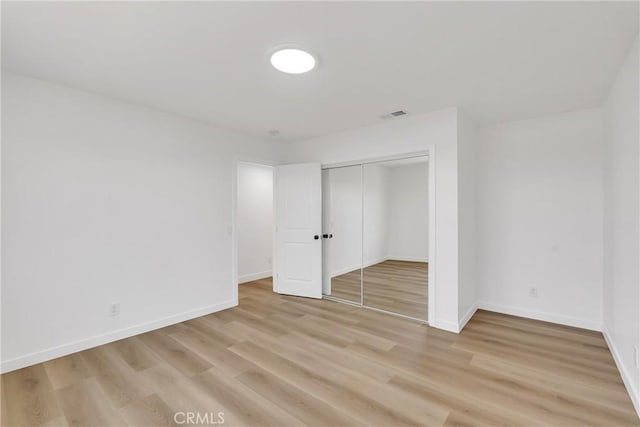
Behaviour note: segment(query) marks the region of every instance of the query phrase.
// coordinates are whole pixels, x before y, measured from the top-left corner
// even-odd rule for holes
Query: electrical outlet
[[[530,288],[529,289],[529,297],[536,298],[538,297],[538,291],[536,287],[532,287]]]
[[[109,308],[109,315],[112,317],[118,316],[120,313],[120,303],[112,303]]]
[[[272,265],[272,257],[267,257],[267,261],[268,265]]]

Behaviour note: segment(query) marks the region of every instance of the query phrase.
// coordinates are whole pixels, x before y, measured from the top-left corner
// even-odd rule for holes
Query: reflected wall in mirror
[[[323,294],[361,304],[362,230],[362,165],[322,170],[323,201]]]
[[[365,164],[363,169],[363,305],[427,321],[428,269],[428,156]]]

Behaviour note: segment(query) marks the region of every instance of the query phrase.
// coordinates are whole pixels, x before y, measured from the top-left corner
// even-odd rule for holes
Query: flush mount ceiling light
[[[300,74],[308,72],[315,68],[317,63],[316,58],[311,54],[303,50],[296,48],[280,48],[271,55],[270,61],[274,68],[282,72],[290,74]]]

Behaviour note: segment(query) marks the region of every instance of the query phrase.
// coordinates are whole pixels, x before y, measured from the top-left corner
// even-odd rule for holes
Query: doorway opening
[[[236,189],[236,222],[237,244],[237,283],[240,284],[261,280],[270,284],[273,272],[273,246],[274,212],[273,166],[248,162],[237,162]]]

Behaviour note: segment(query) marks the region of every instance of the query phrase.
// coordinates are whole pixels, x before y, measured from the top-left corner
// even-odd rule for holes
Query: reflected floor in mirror
[[[428,263],[387,260],[364,269],[364,305],[420,319],[426,320],[428,297]],[[334,297],[356,302],[360,301],[360,269],[332,278],[331,292]]]
[[[331,278],[331,296],[345,300],[360,303],[361,297],[361,269],[359,269]]]

